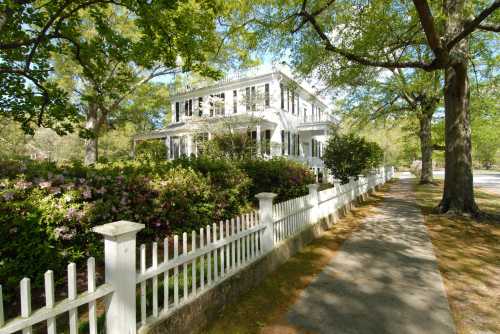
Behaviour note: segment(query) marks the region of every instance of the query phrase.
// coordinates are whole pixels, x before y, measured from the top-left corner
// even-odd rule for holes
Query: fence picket
[[[164,298],[163,307],[166,312],[169,308],[169,270],[164,271]],[[168,262],[169,258],[169,249],[168,238],[165,238],[164,241],[164,258],[163,256],[164,263]]]
[[[197,276],[196,275],[196,258],[192,261],[191,265],[192,277],[192,286],[191,291],[193,298],[196,296],[196,292],[197,288],[196,281]],[[192,231],[191,239],[191,243],[192,247],[191,246],[191,251],[193,254],[196,250],[196,239],[197,239],[196,235],[196,231]]]
[[[45,298],[46,309],[52,309],[55,303],[54,282],[54,276],[52,270],[48,270],[44,275]],[[56,334],[56,321],[55,317],[52,317],[47,320],[47,334]]]
[[[186,301],[188,297],[188,265],[186,261],[183,265],[183,297],[184,301]],[[183,255],[187,255],[188,254],[187,245],[187,233],[183,231]]]
[[[226,272],[228,273],[230,270],[230,246],[229,244],[225,246],[226,254]],[[229,231],[229,220],[226,220],[225,225],[225,229],[226,229],[225,233],[226,237],[228,237],[230,236]]]
[[[147,281],[143,281],[140,285],[140,298],[141,320],[141,324],[144,325],[146,324],[146,320],[147,316],[146,311],[146,285]],[[146,270],[146,246],[147,245],[143,244],[140,247],[140,270],[143,274]]]
[[[220,249],[220,275],[222,278],[225,274],[225,262],[224,264],[225,258],[225,246],[222,246]],[[224,239],[224,230],[223,221],[220,221],[219,226],[220,241]]]
[[[91,293],[95,292],[96,288],[95,265],[95,259],[91,256],[87,261],[87,292]],[[88,306],[89,310],[88,320],[89,324],[89,334],[97,334],[98,330],[97,326],[96,305],[96,300],[90,301]],[[55,329],[54,332],[55,334]]]
[[[158,308],[158,277],[159,276],[155,275],[152,280],[153,282],[153,288],[152,286],[153,292],[153,316],[158,317],[159,313]],[[156,269],[158,265],[158,249],[157,242],[153,242],[152,247],[152,266],[155,270]]]
[[[200,289],[203,290],[205,285],[205,256],[202,255],[200,258],[200,265],[201,269],[200,276]],[[200,248],[202,249],[204,246],[204,230],[202,227],[200,230]]]
[[[30,279],[28,278],[23,278],[20,283],[21,303],[21,317],[24,318],[28,318],[31,314],[31,296]],[[32,327],[30,326],[22,330],[22,334],[32,334]]]
[[[236,263],[235,246],[236,242],[234,240],[231,244],[231,270],[234,270],[235,268]],[[235,221],[233,217],[231,220],[231,236],[234,236],[236,232],[235,229]]]
[[[207,285],[211,285],[212,279],[212,252],[208,252],[207,255]],[[206,228],[206,244],[207,246],[210,245],[211,234],[211,230],[209,225],[207,225]]]
[[[68,300],[75,300],[77,296],[77,287],[76,268],[76,264],[71,262],[68,266]],[[78,315],[77,308],[69,310],[69,320],[70,334],[78,334]]]
[[[177,306],[179,302],[179,267],[175,265],[174,272],[174,306]],[[173,259],[177,258],[179,253],[177,252],[179,251],[178,246],[178,235],[174,235],[174,255]]]
[[[5,321],[4,311],[3,304],[3,300],[2,285],[0,285],[0,328],[4,325]]]
[[[214,277],[214,281],[217,281],[218,279],[218,249],[214,249],[213,254],[214,262],[213,271]],[[212,225],[213,233],[213,237],[212,242],[214,243],[218,240],[217,237],[217,226],[214,222]]]

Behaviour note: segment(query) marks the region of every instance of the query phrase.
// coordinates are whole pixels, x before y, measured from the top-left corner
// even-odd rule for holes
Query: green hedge
[[[230,218],[249,209],[254,202],[254,194],[264,191],[277,192],[279,201],[302,195],[308,192],[306,185],[315,181],[308,170],[302,166],[285,160],[251,160],[247,161],[211,160],[207,158],[179,159],[173,162],[137,161],[98,164],[92,167],[86,167],[77,162],[60,164],[32,161],[0,161],[0,284],[4,286],[4,292],[9,301],[23,276],[31,277],[34,287],[41,287],[44,272],[49,269],[62,273],[68,262],[82,263],[89,255],[102,259],[102,240],[91,231],[94,226],[118,220],[129,220],[145,224],[146,228],[139,234],[140,242],[163,238],[165,235],[187,231],[221,220]]]

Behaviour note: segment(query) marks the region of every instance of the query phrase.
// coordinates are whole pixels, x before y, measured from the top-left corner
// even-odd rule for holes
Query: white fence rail
[[[68,264],[67,279],[67,297],[60,301],[55,301],[54,274],[50,270],[45,273],[45,306],[32,312],[30,278],[24,278],[20,283],[21,313],[19,317],[5,321],[4,308],[2,288],[0,284],[0,334],[21,332],[25,334],[34,333],[33,327],[38,326],[39,330],[51,334],[66,332],[77,334],[80,327],[78,311],[80,306],[88,305],[86,320],[89,334],[106,333],[112,334],[135,333],[144,326],[155,322],[160,316],[167,317],[174,311],[266,254],[286,240],[296,235],[322,218],[326,217],[393,177],[394,167],[385,167],[365,177],[361,175],[344,184],[334,179],[334,187],[318,192],[318,185],[309,185],[309,194],[273,205],[274,193],[261,193],[256,196],[259,200],[259,210],[195,231],[189,236],[183,232],[181,241],[177,235],[163,241],[160,255],[158,244],[153,242],[149,248],[145,245],[140,246],[139,271],[136,267],[136,234],[145,226],[136,223],[123,221],[97,226],[94,231],[104,236],[105,254],[105,283],[96,287],[95,260],[90,257],[87,262],[87,291],[77,294],[77,271],[75,263]],[[97,301],[105,298],[105,328],[98,328]],[[68,317],[63,330],[57,327],[56,318],[64,314]]]

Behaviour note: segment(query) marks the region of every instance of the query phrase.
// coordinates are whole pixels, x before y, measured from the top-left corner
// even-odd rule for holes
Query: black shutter
[[[281,137],[282,151],[282,155],[285,155],[285,131],[283,130],[281,130]]]
[[[203,101],[203,97],[199,97],[198,100],[198,115],[201,116],[203,115],[203,107],[202,109]]]
[[[265,84],[265,106],[268,107],[270,106],[270,97],[269,84]]]
[[[284,107],[284,89],[283,84],[280,83],[280,87],[281,101],[281,108],[283,111]]]
[[[180,118],[180,103],[178,102],[176,102],[175,113],[175,121],[178,122],[179,122]]]

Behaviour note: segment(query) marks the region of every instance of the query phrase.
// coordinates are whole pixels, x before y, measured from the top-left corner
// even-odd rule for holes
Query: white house
[[[170,123],[166,128],[135,136],[134,144],[139,141],[154,139],[164,140],[167,150],[168,159],[174,159],[184,155],[198,155],[199,141],[208,139],[218,131],[245,131],[259,144],[257,153],[264,157],[286,156],[287,158],[305,163],[317,174],[324,173],[324,165],[321,157],[332,119],[326,104],[311,88],[297,82],[286,68],[279,66],[259,67],[236,73],[216,82],[202,82],[190,87],[170,88],[172,118]]]

